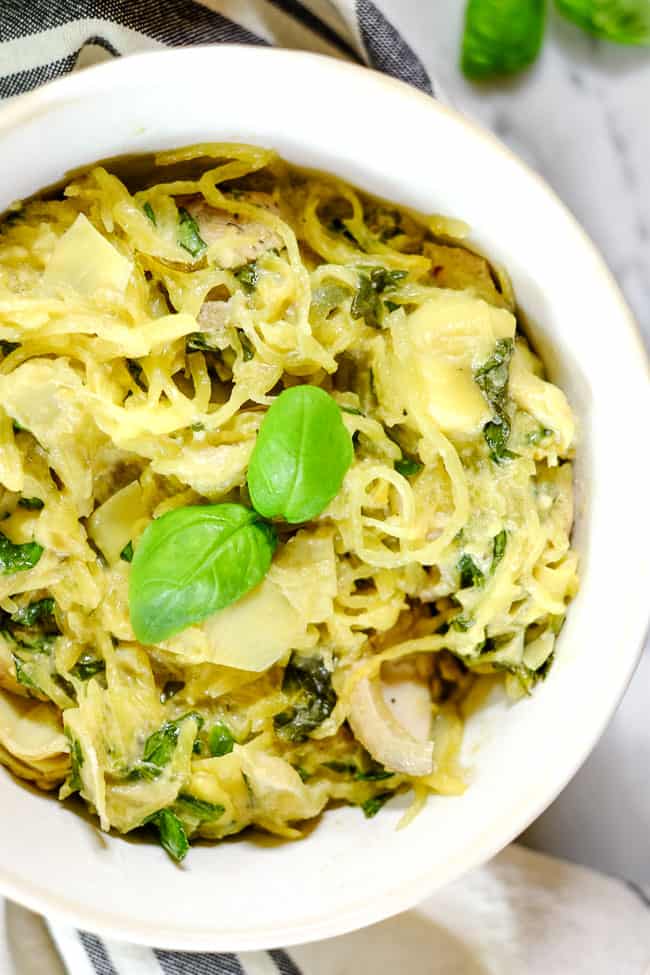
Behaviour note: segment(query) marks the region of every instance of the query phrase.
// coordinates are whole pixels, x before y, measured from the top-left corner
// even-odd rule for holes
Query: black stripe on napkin
[[[356,62],[362,63],[358,53],[334,30],[309,9],[297,0],[268,0],[268,2],[282,10],[303,25],[326,40]]]
[[[275,949],[268,952],[279,970],[280,975],[302,975],[302,973],[285,950]]]
[[[244,975],[244,971],[236,955],[229,953],[201,953],[177,952],[154,949],[154,953],[165,975]]]
[[[240,25],[192,0],[97,0],[93,3],[83,0],[1,0],[0,42],[23,37],[57,27],[76,20],[90,19],[103,20],[130,28],[171,46],[216,42],[267,44],[264,40]]]
[[[356,0],[356,10],[360,33],[371,66],[389,75],[407,82],[430,95],[434,95],[433,87],[428,74],[418,57],[399,33],[370,0]]]
[[[78,51],[65,57],[54,61],[46,65],[5,76],[0,78],[0,99],[11,97],[34,89],[72,70],[78,56]]]
[[[97,936],[84,932],[79,932],[79,937],[92,965],[94,966],[97,975],[118,975],[106,951],[104,944]]]

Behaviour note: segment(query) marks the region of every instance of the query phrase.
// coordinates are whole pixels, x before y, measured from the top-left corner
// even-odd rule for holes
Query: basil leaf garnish
[[[555,5],[561,14],[588,32],[598,37],[621,44],[640,45],[650,45],[650,6],[646,0],[555,0]]]
[[[352,440],[342,420],[340,408],[333,398],[320,388],[308,385],[301,385],[283,391],[270,407],[262,423],[248,469],[248,485],[254,508],[267,518],[281,516],[289,523],[304,522],[320,514],[338,492],[353,458]]]
[[[153,643],[165,639],[192,624],[197,623],[237,600],[260,582],[267,573],[276,544],[276,536],[272,527],[262,522],[256,512],[237,504],[221,504],[178,508],[153,521],[143,533],[133,557],[129,587],[129,603],[131,622],[137,639],[144,643]]]
[[[481,80],[515,73],[531,64],[537,58],[542,42],[545,17],[545,0],[468,0],[466,10],[461,63],[464,74],[474,80]]]

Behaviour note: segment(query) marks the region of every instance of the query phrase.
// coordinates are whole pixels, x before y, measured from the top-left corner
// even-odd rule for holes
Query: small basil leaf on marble
[[[464,75],[473,80],[483,80],[516,73],[534,62],[539,52],[543,37],[545,18],[545,0],[468,0],[466,8],[461,60],[461,65]]]
[[[556,7],[562,15],[589,33],[603,39],[626,45],[650,46],[650,3],[646,0],[555,0]]]

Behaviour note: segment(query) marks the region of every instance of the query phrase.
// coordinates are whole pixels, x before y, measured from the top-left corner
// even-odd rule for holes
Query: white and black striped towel
[[[332,975],[356,975],[361,967],[370,972],[402,972],[412,975],[602,975],[650,975],[650,902],[644,893],[584,869],[513,846],[484,867],[436,895],[418,909],[361,932],[299,948],[236,955],[174,952],[103,941],[95,935],[51,923],[49,928],[69,975]],[[234,42],[307,49],[364,63],[434,94],[433,84],[419,58],[371,0],[145,0],[0,0],[0,99],[18,95],[73,70],[107,58],[160,47],[216,42]],[[5,912],[6,942],[20,945],[30,964],[14,956],[14,972],[61,972],[60,963],[39,933],[36,919],[20,921],[20,939],[9,927],[18,910],[8,907]],[[4,974],[3,947],[0,942],[0,968]],[[396,15],[402,0],[392,0]],[[424,7],[439,0],[421,0]]]

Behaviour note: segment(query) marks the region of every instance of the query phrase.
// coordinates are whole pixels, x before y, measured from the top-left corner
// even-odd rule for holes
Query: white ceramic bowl
[[[57,181],[70,169],[100,158],[210,140],[238,140],[274,147],[290,161],[331,171],[390,200],[463,218],[474,227],[473,241],[509,269],[521,304],[536,325],[533,337],[581,421],[575,542],[581,556],[582,588],[568,615],[555,667],[532,698],[509,708],[499,706],[480,716],[470,729],[471,787],[461,798],[434,798],[408,829],[394,830],[405,800],[397,799],[370,822],[355,807],[330,810],[304,842],[280,843],[253,836],[192,850],[183,867],[177,870],[159,847],[105,835],[68,808],[19,784],[0,770],[0,889],[6,895],[48,915],[118,939],[184,949],[246,950],[292,944],[342,933],[399,912],[497,852],[537,816],[577,770],[605,727],[634,669],[646,624],[650,572],[644,447],[650,404],[645,356],[631,317],[608,271],[581,229],[547,186],[493,138],[410,87],[364,69],[312,55],[254,48],[216,47],[141,55],[80,73],[11,102],[0,113],[0,207]]]

